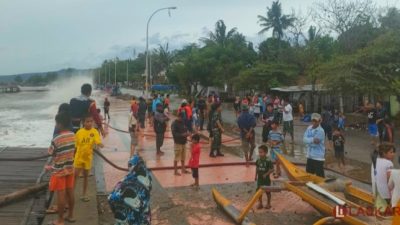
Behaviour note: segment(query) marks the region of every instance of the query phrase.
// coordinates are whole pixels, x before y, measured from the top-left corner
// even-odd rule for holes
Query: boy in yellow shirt
[[[87,195],[88,177],[90,171],[92,167],[93,154],[93,150],[96,145],[102,148],[104,146],[101,141],[99,133],[93,126],[94,121],[91,115],[85,115],[83,122],[83,128],[79,129],[75,136],[75,143],[76,151],[74,159],[75,177],[76,180],[82,171],[84,180],[83,185],[83,194],[81,200],[86,202],[90,200]]]

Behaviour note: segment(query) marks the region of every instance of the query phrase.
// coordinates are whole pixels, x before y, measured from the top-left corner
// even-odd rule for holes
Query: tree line
[[[185,94],[191,94],[191,86],[227,86],[228,91],[249,90],[267,91],[271,88],[284,85],[309,84],[322,84],[327,88],[338,93],[347,94],[367,94],[379,96],[390,94],[399,95],[400,79],[400,10],[393,7],[380,10],[372,0],[321,0],[313,5],[306,17],[298,13],[283,14],[281,2],[275,1],[266,8],[266,14],[257,16],[260,28],[259,35],[272,31],[272,35],[268,37],[257,46],[246,40],[246,37],[235,28],[228,28],[223,20],[216,21],[215,29],[206,36],[200,39],[200,43],[193,43],[171,52],[166,45],[161,45],[156,49],[151,51],[152,66],[151,77],[156,80],[159,73],[166,73],[166,82],[178,85]],[[141,53],[133,60],[106,60],[98,70],[101,81],[114,80],[114,69],[117,64],[117,82],[125,82],[127,71],[130,81],[144,81],[145,54]]]

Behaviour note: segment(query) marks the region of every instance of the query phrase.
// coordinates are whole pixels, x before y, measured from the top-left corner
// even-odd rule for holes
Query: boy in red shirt
[[[192,171],[192,175],[195,181],[191,186],[194,187],[199,187],[199,173],[198,171],[199,167],[199,163],[201,148],[199,141],[200,141],[200,137],[199,134],[193,134],[191,141],[192,139],[191,157],[189,161],[189,167],[190,167]]]

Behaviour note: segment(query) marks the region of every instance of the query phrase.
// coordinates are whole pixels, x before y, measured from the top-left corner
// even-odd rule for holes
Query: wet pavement
[[[161,156],[156,156],[154,131],[147,125],[145,130],[139,136],[139,144],[136,149],[145,160],[148,167],[153,169],[154,185],[152,193],[152,206],[153,224],[233,224],[216,206],[211,196],[211,188],[215,187],[226,197],[232,201],[237,208],[242,209],[255,192],[255,184],[254,180],[255,170],[254,166],[247,167],[243,165],[229,166],[218,166],[218,164],[229,163],[243,163],[244,159],[240,150],[240,140],[229,141],[237,137],[237,130],[234,129],[235,117],[231,111],[223,110],[223,119],[227,126],[231,126],[223,137],[224,147],[225,157],[213,158],[208,157],[209,147],[206,139],[202,139],[202,148],[200,164],[215,164],[216,166],[200,168],[200,187],[198,191],[188,186],[194,181],[190,174],[175,177],[173,169],[173,144],[172,135],[169,128],[166,133],[163,148],[165,155]],[[249,214],[250,219],[258,224],[311,224],[321,217],[320,214],[294,194],[289,192],[273,193],[272,204],[272,210],[252,210]],[[129,134],[112,129],[111,127],[126,130],[129,112],[129,101],[111,98],[111,121],[109,122],[108,135],[104,140],[105,148],[101,150],[105,156],[119,166],[126,167],[129,156],[130,140]],[[114,186],[127,173],[115,169],[106,163],[96,159],[96,173],[98,189],[102,193],[109,193]],[[300,122],[295,122],[295,144],[286,146],[287,157],[297,162],[304,162],[304,155],[305,151],[301,144],[302,140],[302,134],[306,128],[307,124]],[[349,158],[355,158],[360,160],[362,164],[348,166],[349,171],[356,169],[361,170],[368,175],[366,166],[369,159],[363,152],[369,146],[359,147],[353,147],[354,144],[349,144],[347,148]],[[359,139],[363,144],[362,135],[347,138],[348,143]],[[358,182],[352,182],[357,186],[369,189],[369,186]],[[261,128],[256,128],[258,139],[256,143],[260,143]],[[187,162],[190,156],[190,143],[186,145],[187,153]],[[334,172],[326,172],[330,176],[342,177]],[[180,99],[172,99],[173,105],[177,105]],[[335,170],[335,163],[331,167]]]

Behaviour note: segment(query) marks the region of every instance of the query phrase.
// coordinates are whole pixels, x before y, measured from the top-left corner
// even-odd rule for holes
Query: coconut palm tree
[[[207,45],[217,45],[222,47],[226,47],[228,41],[234,37],[237,33],[237,28],[234,28],[230,29],[227,33],[226,29],[227,29],[225,24],[223,20],[218,20],[216,23],[214,32],[209,32],[208,38],[202,38],[201,41],[205,43]]]
[[[271,8],[267,7],[267,17],[262,16],[258,15],[259,22],[261,27],[263,27],[263,29],[258,34],[262,34],[271,29],[272,29],[272,36],[277,39],[281,40],[284,35],[284,30],[288,28],[289,27],[293,26],[295,19],[293,16],[289,15],[283,15],[282,12],[281,3],[279,1],[274,1]]]

